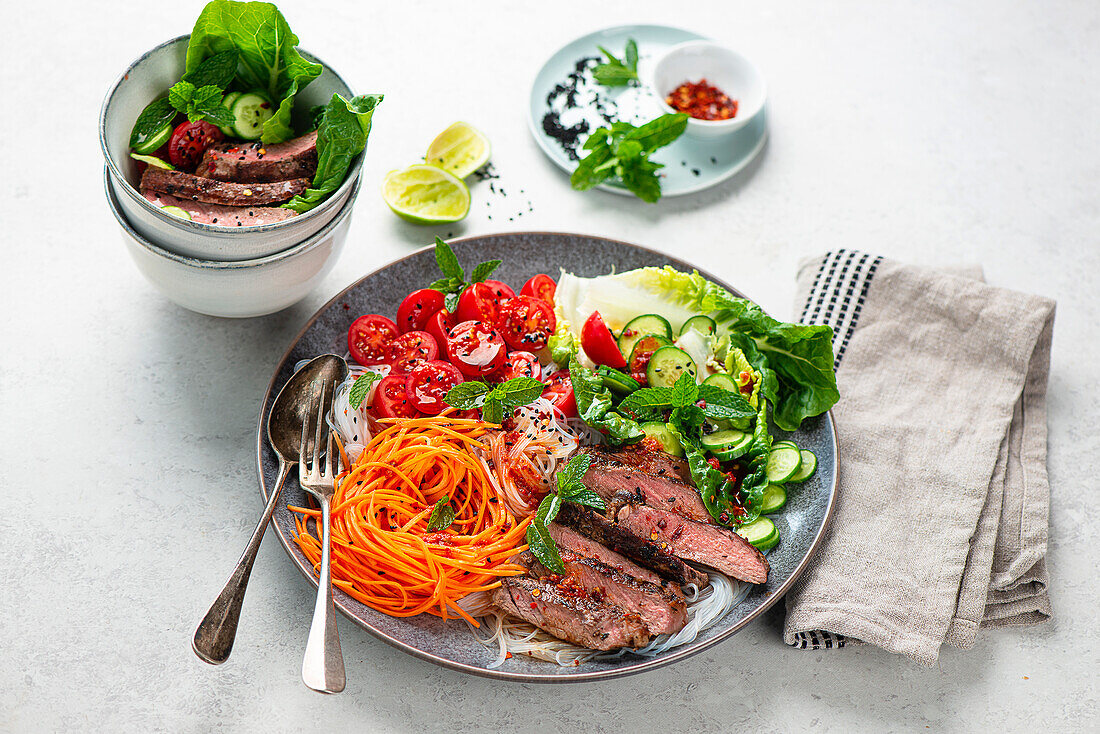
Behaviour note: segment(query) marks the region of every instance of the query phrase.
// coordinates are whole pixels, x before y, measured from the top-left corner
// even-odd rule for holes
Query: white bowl
[[[763,109],[766,99],[766,85],[760,73],[749,60],[732,49],[708,40],[697,40],[683,43],[670,48],[652,67],[649,84],[663,110],[670,113],[678,112],[665,102],[667,96],[683,82],[697,82],[705,78],[709,84],[717,87],[739,103],[736,116],[728,120],[711,121],[689,118],[686,134],[702,139],[713,139],[725,136],[744,126]]]
[[[108,191],[114,195],[134,230],[160,247],[178,254],[201,259],[224,261],[250,260],[279,252],[300,243],[320,230],[341,210],[357,188],[363,153],[354,160],[341,187],[324,202],[310,211],[277,223],[248,227],[230,227],[198,223],[164,213],[139,192],[136,162],[130,158],[129,136],[136,118],[149,102],[165,93],[183,75],[188,35],[164,43],[141,56],[121,75],[107,94],[100,112],[99,137],[109,174]],[[351,91],[341,77],[313,55],[299,48],[304,57],[323,66],[323,73],[296,96],[295,122],[300,125],[311,106],[327,103],[335,92],[349,99]]]
[[[149,281],[168,298],[187,309],[212,316],[239,318],[266,315],[289,307],[307,295],[332,268],[345,243],[358,182],[344,205],[322,228],[300,244],[278,253],[260,258],[230,262],[199,259],[173,253],[150,242],[132,227],[110,186],[110,171],[105,168],[104,183],[108,201],[120,227],[123,240],[138,268]]]

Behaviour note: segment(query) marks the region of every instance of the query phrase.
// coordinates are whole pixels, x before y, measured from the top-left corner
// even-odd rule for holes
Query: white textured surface
[[[151,290],[127,258],[103,199],[95,122],[102,95],[115,76],[144,49],[188,29],[202,3],[24,3],[7,19],[1,69],[6,110],[0,121],[3,353],[0,363],[0,479],[10,503],[0,523],[4,664],[0,673],[0,731],[552,731],[754,730],[767,731],[1095,731],[1097,726],[1097,478],[1100,474],[1100,401],[1097,397],[1100,269],[1099,4],[1086,2],[858,3],[691,3],[633,2],[591,12],[592,3],[314,3],[286,0],[281,5],[304,44],[338,68],[358,91],[384,90],[347,251],[317,293],[295,308],[263,320],[223,321],[183,312]],[[1045,627],[982,634],[973,651],[946,650],[934,671],[871,648],[802,653],[781,644],[775,615],[694,659],[643,676],[579,687],[504,686],[420,663],[344,624],[349,690],[329,699],[305,690],[298,677],[313,595],[272,538],[265,540],[253,577],[233,658],[223,668],[206,667],[188,649],[191,631],[237,558],[260,511],[254,456],[255,415],[274,364],[307,317],[332,294],[366,271],[429,241],[434,232],[398,222],[375,193],[383,172],[415,161],[435,133],[457,118],[469,120],[489,134],[506,199],[479,185],[469,221],[439,233],[470,234],[529,228],[582,231],[653,245],[724,275],[778,315],[790,316],[796,259],[831,248],[851,246],[928,264],[980,261],[990,282],[1058,299],[1050,391],[1051,568],[1055,621]],[[600,25],[637,21],[688,25],[736,45],[759,65],[769,82],[773,137],[757,165],[719,189],[652,207],[603,193],[576,194],[529,139],[524,116],[528,83],[543,58],[559,45]]]

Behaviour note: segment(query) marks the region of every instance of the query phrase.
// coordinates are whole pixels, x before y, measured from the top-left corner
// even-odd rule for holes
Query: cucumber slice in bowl
[[[760,551],[765,551],[777,545],[780,539],[780,534],[773,521],[765,517],[761,517],[753,522],[742,526],[735,531]]]
[[[714,320],[707,316],[703,315],[698,315],[688,319],[682,326],[678,335],[683,335],[689,331],[694,330],[706,336],[710,336],[716,334],[717,326]]]
[[[686,371],[694,380],[698,373],[694,360],[687,352],[674,346],[665,346],[656,350],[652,355],[649,361],[646,374],[648,383],[651,387],[671,387]]]
[[[655,421],[641,424],[641,428],[645,433],[647,438],[652,438],[658,441],[661,445],[663,450],[667,453],[674,456],[683,456],[683,449],[676,433],[665,423]]]
[[[671,343],[672,333],[671,324],[663,317],[656,314],[644,314],[633,319],[625,325],[617,340],[617,344],[624,359],[629,359],[637,342],[645,336],[653,335],[662,337]]]
[[[799,450],[786,446],[780,446],[772,449],[768,456],[766,468],[766,475],[769,482],[777,484],[781,484],[787,481],[798,472],[801,465],[801,456]]]
[[[175,167],[171,164],[159,158],[154,156],[131,153],[130,157],[133,159],[151,166],[168,170],[175,170]]]
[[[739,393],[737,385],[729,375],[724,373],[717,373],[709,376],[704,380],[702,384],[711,385],[724,389],[731,392]]]
[[[164,145],[169,142],[174,129],[173,125],[169,122],[156,130],[147,140],[139,145],[133,147],[133,152],[138,154],[145,155],[150,154],[156,151]]]
[[[811,477],[816,470],[817,462],[816,455],[808,450],[800,450],[801,466],[787,481],[791,483],[802,483]]]
[[[264,123],[274,115],[275,107],[266,97],[254,92],[243,94],[233,102],[232,113],[235,119],[232,128],[236,136],[248,140],[255,140],[261,137]]]
[[[776,512],[784,507],[787,501],[787,493],[784,487],[778,484],[769,484],[763,493],[760,500],[760,514],[770,514]]]
[[[229,92],[223,97],[222,106],[231,112],[232,112],[234,103],[242,96],[242,92]],[[219,126],[220,131],[226,136],[235,137],[237,132],[230,126]]]

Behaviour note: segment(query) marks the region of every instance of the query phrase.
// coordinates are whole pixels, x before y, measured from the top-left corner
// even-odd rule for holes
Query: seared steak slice
[[[661,576],[650,569],[644,568],[617,552],[612,550],[566,526],[553,521],[548,527],[548,531],[559,549],[563,549],[601,562],[620,572],[659,586],[674,593],[682,595],[682,591],[677,583]]]
[[[263,207],[259,206],[237,207],[211,204],[179,198],[166,194],[161,194],[143,189],[142,194],[157,207],[174,206],[189,212],[192,221],[229,227],[263,225],[286,220],[297,215],[295,211],[281,207]]]
[[[566,501],[562,504],[557,520],[587,537],[622,554],[668,578],[682,584],[695,583],[701,590],[708,582],[706,575],[687,565],[681,559],[646,539],[648,535],[640,536],[631,530],[612,523],[608,518],[587,508]]]
[[[576,554],[564,549],[560,553],[565,569],[565,575],[559,575],[546,568],[530,551],[519,555],[518,562],[528,568],[529,575],[542,581],[548,580],[561,588],[570,586],[584,590],[592,599],[616,605],[629,613],[636,614],[653,634],[674,633],[682,629],[687,624],[687,605],[683,596],[669,592],[656,585],[620,572],[599,561]]]
[[[252,182],[271,182],[288,180],[296,178],[312,178],[317,169],[316,130],[294,139],[274,145],[265,145],[261,142],[247,143],[221,143],[208,147],[196,170],[196,175],[224,181],[243,183]]]
[[[531,578],[513,577],[503,579],[500,587],[493,592],[493,601],[502,611],[522,619],[564,640],[580,646],[600,650],[611,650],[623,647],[637,648],[648,644],[652,636],[640,618],[615,605],[599,602],[579,590],[561,587]]]
[[[609,508],[609,514],[615,518],[617,526],[660,543],[672,553],[684,559],[710,566],[731,577],[754,584],[761,584],[767,581],[769,566],[761,552],[732,530],[719,526],[696,522],[676,513],[633,502],[633,498],[624,496],[616,498]]]
[[[580,449],[592,457],[590,468],[583,478],[584,485],[608,501],[620,491],[630,492],[642,503],[676,512],[699,522],[709,522],[711,518],[699,494],[691,480],[690,471],[685,461],[662,452],[636,447],[607,448],[599,446]]]
[[[302,178],[271,183],[229,183],[201,177],[179,171],[150,166],[143,174],[140,188],[201,202],[233,206],[256,206],[284,202],[305,191],[309,186],[309,179]]]

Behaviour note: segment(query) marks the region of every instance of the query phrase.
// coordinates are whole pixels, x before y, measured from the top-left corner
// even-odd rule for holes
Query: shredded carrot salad
[[[461,617],[476,625],[477,621],[456,604],[465,595],[498,587],[500,578],[524,573],[522,568],[507,561],[512,555],[526,547],[522,544],[529,517],[518,523],[499,497],[485,467],[474,453],[491,424],[444,415],[411,419],[394,418],[377,421],[386,427],[373,437],[348,472],[338,477],[331,512],[331,571],[333,584],[369,607],[393,616],[411,616],[426,612],[446,619]],[[321,557],[320,529],[309,520],[319,521],[320,510],[290,506],[297,515],[295,541],[317,571]],[[449,497],[455,516],[450,527],[431,533],[426,530],[435,505],[442,497]]]

